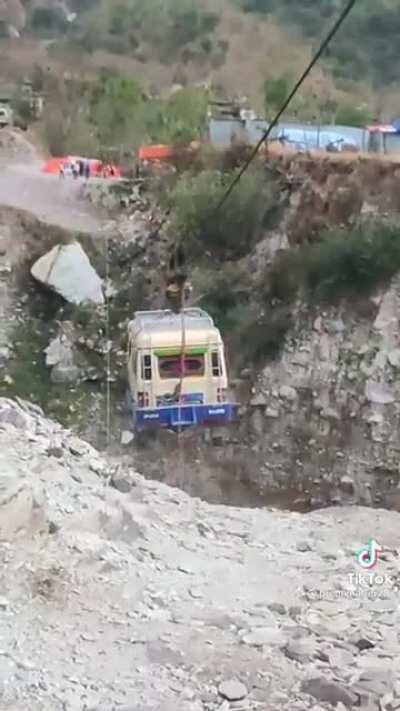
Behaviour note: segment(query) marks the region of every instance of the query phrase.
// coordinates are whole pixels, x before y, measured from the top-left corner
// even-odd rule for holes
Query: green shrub
[[[267,268],[260,285],[263,301],[267,304],[275,300],[284,303],[291,303],[300,291],[308,300],[333,302],[342,297],[354,297],[371,293],[380,283],[400,270],[400,225],[392,222],[375,221],[367,223],[362,222],[350,228],[344,229],[337,228],[328,230],[320,236],[319,242],[288,251],[277,257],[272,267]]]
[[[314,244],[299,252],[300,266],[304,273],[304,285],[310,295],[318,299],[334,300],[338,297],[370,293],[379,283],[395,274],[400,268],[400,225],[387,222],[378,221],[367,224],[361,223],[349,229],[338,229],[330,230],[323,235],[320,243]]]
[[[261,236],[265,227],[265,215],[272,207],[275,200],[274,191],[262,171],[255,169],[244,174],[240,182],[221,209],[216,209],[236,173],[221,173],[217,171],[206,171],[197,175],[184,175],[178,182],[171,196],[171,205],[174,209],[173,232],[185,239],[189,250],[193,255],[201,255],[204,251],[222,260],[238,259],[249,253]]]

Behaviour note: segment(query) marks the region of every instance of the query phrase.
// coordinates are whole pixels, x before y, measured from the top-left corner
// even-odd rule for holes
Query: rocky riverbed
[[[212,506],[162,484],[147,481],[137,472],[107,459],[59,425],[46,419],[37,407],[2,398],[0,406],[0,708],[6,711],[199,711],[261,709],[267,711],[371,709],[390,711],[400,708],[399,572],[400,513],[356,507],[335,508],[309,514]],[[373,571],[362,571],[354,554],[372,538],[383,548]]]

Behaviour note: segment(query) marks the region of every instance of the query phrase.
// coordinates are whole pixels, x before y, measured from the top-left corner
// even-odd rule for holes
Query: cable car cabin
[[[135,428],[140,430],[150,426],[157,427],[181,428],[196,425],[226,424],[234,418],[235,404],[228,401],[227,392],[228,385],[223,343],[219,332],[210,316],[200,309],[191,308],[177,315],[171,311],[135,312],[135,318],[128,324],[128,369],[129,391],[128,397]]]

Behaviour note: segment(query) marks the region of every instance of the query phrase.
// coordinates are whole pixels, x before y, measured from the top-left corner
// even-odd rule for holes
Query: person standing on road
[[[84,173],[86,180],[89,180],[90,176],[90,162],[86,160],[84,168]]]

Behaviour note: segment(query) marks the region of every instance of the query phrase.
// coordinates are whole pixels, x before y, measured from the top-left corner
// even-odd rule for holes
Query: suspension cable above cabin
[[[357,0],[349,0],[349,1],[334,24],[334,25],[320,46],[318,50],[302,74],[282,106],[279,110],[255,147],[247,160],[239,172],[232,181],[216,208],[215,213],[220,210],[256,156],[260,148],[268,138],[292,100],[333,38],[336,34],[345,20],[356,4]]]

